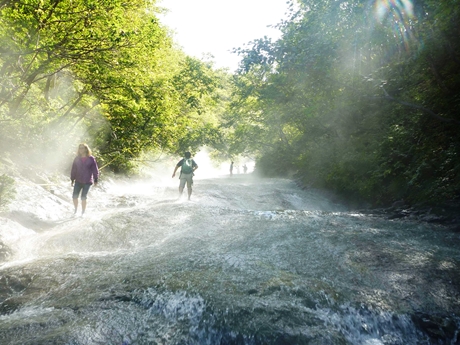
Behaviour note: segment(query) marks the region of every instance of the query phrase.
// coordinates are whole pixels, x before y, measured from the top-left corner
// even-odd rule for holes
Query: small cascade
[[[318,192],[299,190],[292,181],[283,179],[256,179],[249,175],[240,177],[196,180],[191,202],[177,196],[177,186],[148,183],[131,188],[108,188],[94,192],[92,202],[85,217],[74,217],[65,210],[42,223],[21,223],[1,218],[1,240],[3,244],[0,271],[0,344],[121,344],[346,344],[355,345],[458,344],[460,325],[458,297],[460,293],[460,235],[440,226],[360,214],[330,201]]]

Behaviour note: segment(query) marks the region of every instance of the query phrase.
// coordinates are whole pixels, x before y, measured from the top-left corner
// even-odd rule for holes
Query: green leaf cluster
[[[410,202],[432,202],[459,197],[460,185],[460,146],[459,47],[460,9],[456,0],[396,2],[383,0],[370,2],[361,0],[343,1],[328,0],[320,1],[303,0],[291,4],[293,10],[289,19],[279,25],[283,37],[274,42],[266,38],[253,41],[248,48],[236,50],[242,58],[230,109],[225,119],[231,148],[235,153],[253,152],[258,158],[257,167],[268,175],[285,174],[294,171],[303,184],[332,189],[352,200],[368,200],[375,204],[385,204],[402,198]]]
[[[88,142],[95,152],[102,167],[109,167],[116,171],[128,171],[134,168],[134,160],[146,151],[159,149],[174,153],[189,149],[197,150],[202,145],[219,139],[220,135],[217,124],[225,96],[222,86],[228,77],[224,71],[215,71],[211,63],[188,57],[175,46],[168,28],[159,23],[158,15],[162,10],[154,1],[136,0],[129,1],[85,0],[57,0],[53,1],[26,0],[0,3],[0,124],[0,146],[6,150],[17,154],[28,150],[38,163],[47,159],[46,154],[72,156],[79,142]]]

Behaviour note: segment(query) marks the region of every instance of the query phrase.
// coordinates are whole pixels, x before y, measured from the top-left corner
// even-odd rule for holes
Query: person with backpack
[[[179,189],[179,196],[183,195],[182,194],[186,183],[187,184],[188,196],[188,201],[191,198],[193,181],[194,171],[199,167],[196,163],[191,157],[191,153],[185,151],[184,158],[179,161],[176,165],[173,173],[171,178],[174,178],[177,170],[181,168],[180,174],[179,176],[180,180]]]

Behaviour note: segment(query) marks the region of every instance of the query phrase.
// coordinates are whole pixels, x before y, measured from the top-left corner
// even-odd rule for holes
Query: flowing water
[[[139,188],[127,185],[124,190],[90,191],[87,216],[73,218],[65,214],[37,229],[24,226],[9,243],[10,254],[0,267],[0,344],[115,344],[120,345],[153,344],[460,344],[460,235],[439,226],[387,219],[351,211],[330,201],[317,192],[299,190],[292,181],[283,179],[257,179],[242,174],[231,177],[196,180],[191,201],[177,198],[177,187],[152,182]]]

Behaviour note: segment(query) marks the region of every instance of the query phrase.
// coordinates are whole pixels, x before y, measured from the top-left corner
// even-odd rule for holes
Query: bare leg
[[[81,200],[82,208],[82,215],[83,215],[86,209],[86,200]]]
[[[188,180],[187,183],[188,199],[189,201],[191,198],[192,190],[193,180]]]
[[[78,198],[74,198],[73,200],[74,208],[74,213],[78,212],[77,211],[78,205]]]
[[[180,198],[183,192],[184,187],[179,187],[179,198]]]

